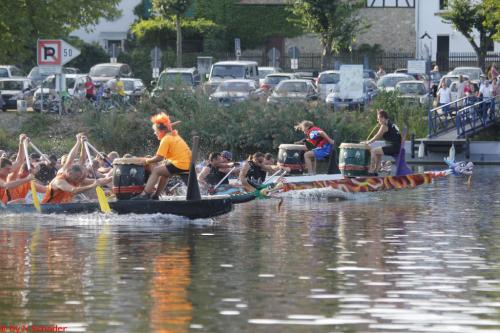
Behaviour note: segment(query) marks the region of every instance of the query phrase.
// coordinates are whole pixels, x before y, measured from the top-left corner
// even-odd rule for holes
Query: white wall
[[[417,0],[415,13],[416,17],[416,31],[417,39],[416,43],[417,53],[417,57],[423,56],[425,43],[430,48],[432,48],[432,60],[436,61],[437,41],[437,35],[448,35],[450,44],[450,53],[459,52],[474,52],[473,48],[463,35],[459,32],[452,29],[452,25],[450,24],[443,23],[442,18],[434,14],[439,13],[439,0]],[[427,38],[422,41],[419,38],[427,32],[431,36],[432,40],[430,42]],[[494,52],[500,52],[500,43],[494,43]]]
[[[107,35],[125,36],[131,25],[136,19],[133,13],[134,8],[139,4],[141,0],[122,0],[118,7],[121,11],[121,17],[120,17],[114,21],[109,21],[101,19],[97,25],[87,27],[90,32],[85,31],[83,28],[75,31],[70,34],[71,36],[75,36],[87,42],[98,42],[103,47],[105,47],[102,35],[109,34]]]

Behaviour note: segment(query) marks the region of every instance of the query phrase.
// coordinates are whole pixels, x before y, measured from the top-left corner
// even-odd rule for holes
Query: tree
[[[295,0],[291,6],[290,9],[296,17],[293,21],[303,27],[308,31],[319,35],[321,45],[323,49],[322,56],[322,69],[326,69],[331,62],[332,55],[341,51],[350,50],[352,43],[360,32],[366,28],[361,19],[358,15],[359,9],[363,7],[365,2],[358,0]]]
[[[120,0],[10,0],[2,2],[2,9],[0,13],[0,55],[0,63],[11,63],[15,61],[19,64],[30,65],[35,64],[36,44],[38,38],[62,38],[67,36],[71,31],[97,23],[100,18],[111,19],[118,17],[120,13],[117,8]]]
[[[291,15],[284,5],[243,5],[234,0],[196,0],[194,7],[195,16],[198,18],[206,18],[216,23],[223,29],[217,39],[221,47],[216,48],[220,51],[234,51],[234,38],[240,38],[242,48],[247,49],[260,48],[269,38],[276,37],[294,37],[302,34],[303,30],[288,20]]]
[[[176,40],[177,58],[177,67],[182,67],[182,41],[181,18],[185,14],[191,5],[192,0],[153,0],[153,8],[161,15],[166,18],[173,15],[175,16],[176,30],[177,36]]]
[[[485,25],[488,28],[492,28],[496,29],[495,33],[492,38],[497,41],[500,41],[500,2],[497,0],[484,0],[484,4],[490,14],[488,16],[487,14]]]
[[[452,25],[457,30],[465,36],[473,48],[478,58],[478,66],[485,70],[485,60],[487,53],[488,47],[492,41],[492,37],[495,33],[496,27],[485,24],[487,17],[491,15],[496,1],[487,2],[485,1],[475,2],[467,0],[450,0],[447,11],[441,14],[444,22]],[[479,34],[479,44],[476,38],[476,34]]]

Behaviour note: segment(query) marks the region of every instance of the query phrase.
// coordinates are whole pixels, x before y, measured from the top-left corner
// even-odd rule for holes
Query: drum
[[[291,174],[302,174],[305,169],[304,158],[304,154],[307,149],[305,145],[293,144],[282,144],[279,146],[278,161],[278,166],[289,167],[291,170]]]
[[[370,146],[366,144],[343,143],[340,145],[339,168],[343,175],[349,177],[367,176],[371,160]]]
[[[127,200],[139,194],[144,190],[146,178],[146,174],[144,164],[144,159],[140,158],[118,158],[113,161],[113,192],[119,200]]]

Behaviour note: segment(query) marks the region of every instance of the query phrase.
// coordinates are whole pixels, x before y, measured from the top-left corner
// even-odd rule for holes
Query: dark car
[[[293,73],[276,73],[272,74],[268,74],[261,85],[260,88],[265,91],[272,91],[280,82],[284,80],[288,80],[297,78],[297,76]]]
[[[378,94],[377,86],[374,80],[365,78],[363,81],[363,93],[356,98],[343,98],[337,88],[334,89],[334,91],[327,95],[325,101],[328,108],[335,111],[341,109],[346,108],[350,110],[357,109],[362,109],[369,105]]]
[[[263,96],[263,92],[257,86],[254,80],[236,79],[238,80],[227,80],[220,83],[215,92],[208,97],[212,101],[216,101],[222,105],[227,106],[237,102],[241,102],[251,100],[258,100]]]
[[[270,96],[268,97],[267,102],[270,105],[276,105],[274,106],[284,105],[288,103],[299,103],[306,104],[312,101],[316,101],[319,97],[319,93],[314,85],[310,80],[304,79],[296,79],[292,80],[287,80],[281,81]]]
[[[200,84],[200,76],[198,70],[194,67],[190,68],[168,68],[161,72],[159,77],[157,81],[152,83],[155,87],[151,93],[152,97],[157,97],[163,92],[168,91],[172,91],[176,89],[193,93]]]

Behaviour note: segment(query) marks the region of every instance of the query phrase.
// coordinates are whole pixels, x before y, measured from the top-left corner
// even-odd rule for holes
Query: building
[[[96,42],[106,50],[112,50],[114,44],[117,49],[123,50],[128,31],[137,18],[133,13],[134,8],[142,1],[140,0],[122,0],[118,7],[121,12],[121,17],[113,21],[101,20],[94,26],[89,26],[75,31],[70,34],[70,36],[75,36],[88,43]]]

